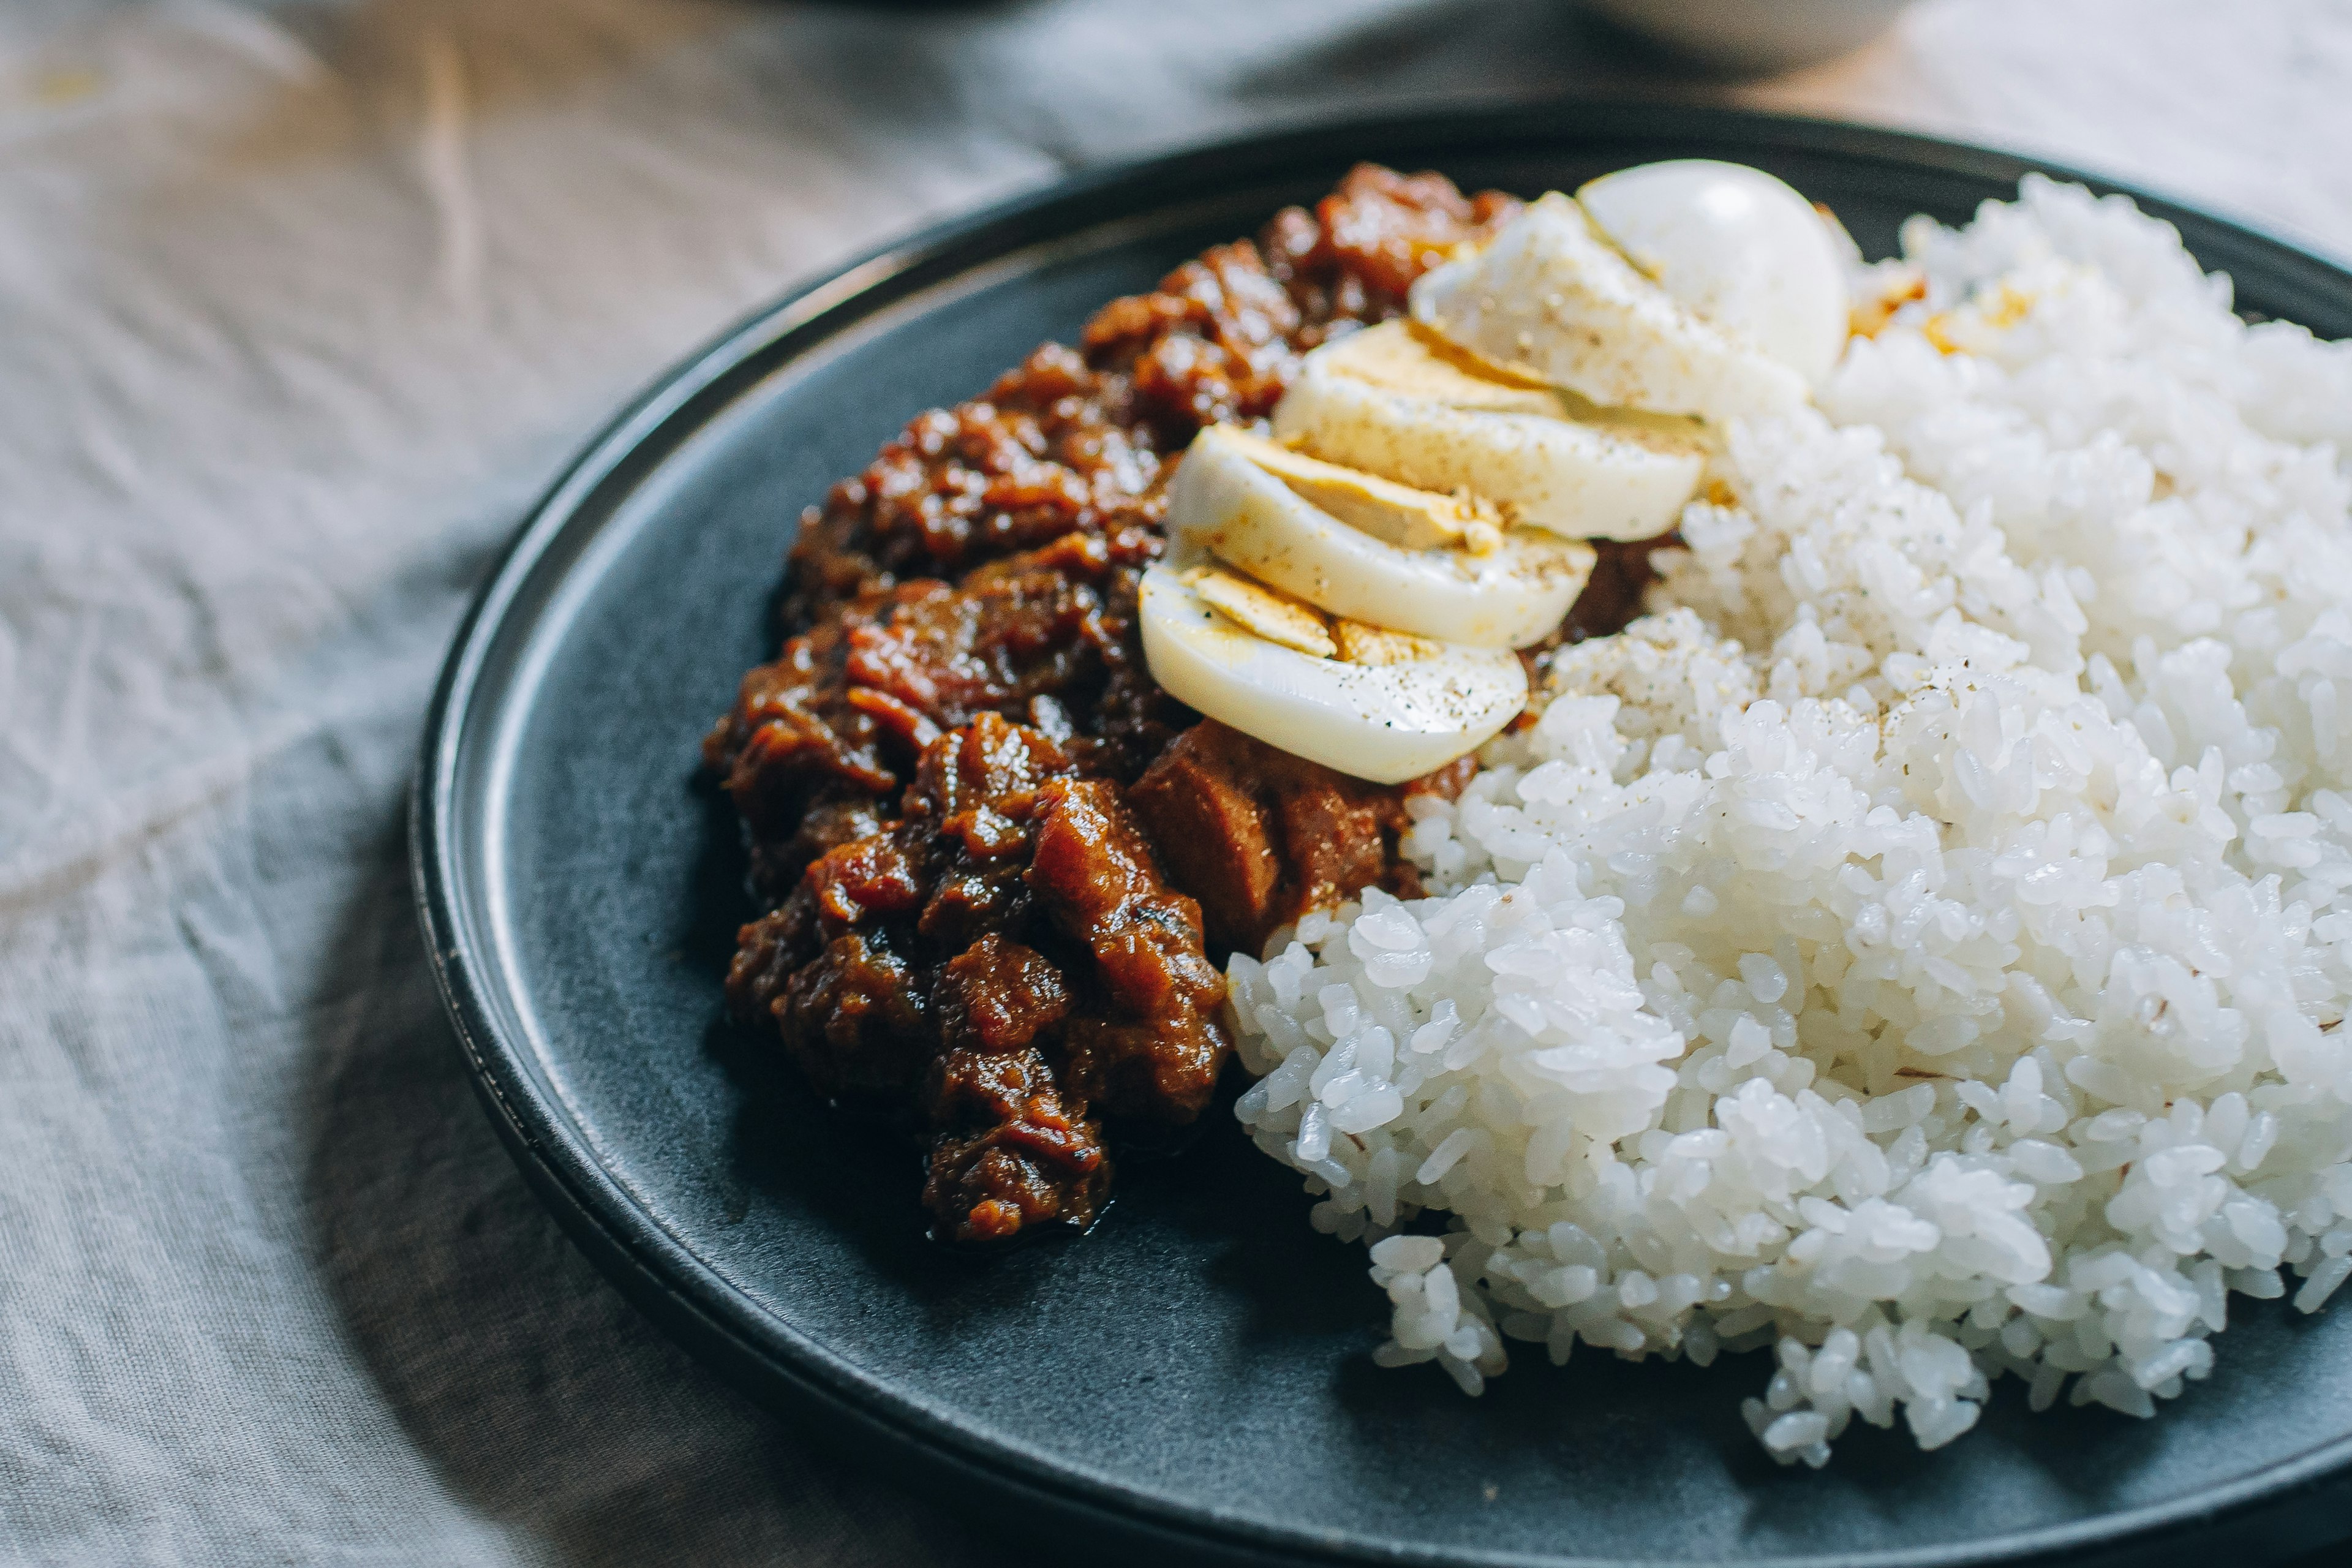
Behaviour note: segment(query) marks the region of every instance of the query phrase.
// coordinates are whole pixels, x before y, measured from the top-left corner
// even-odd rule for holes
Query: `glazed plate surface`
[[[1561,104],[1320,126],[1099,173],[894,247],[763,313],[687,363],[600,437],[527,523],[453,649],[430,725],[414,808],[416,890],[446,999],[486,1106],[536,1189],[613,1277],[686,1344],[797,1420],[1038,1538],[1183,1562],[1869,1564],[2263,1560],[2340,1534],[2336,1474],[2352,1458],[2352,1310],[2298,1315],[2237,1298],[2214,1375],[2146,1423],[2093,1408],[2031,1415],[2013,1379],[2001,1384],[1977,1431],[1939,1453],[1859,1429],[1823,1472],[1777,1468],[1750,1438],[1737,1408],[1769,1374],[1765,1357],[1631,1365],[1587,1350],[1558,1370],[1531,1347],[1475,1402],[1431,1367],[1384,1373],[1369,1361],[1386,1318],[1359,1248],[1312,1234],[1297,1178],[1255,1152],[1221,1111],[1183,1156],[1123,1171],[1117,1202],[1092,1235],[974,1262],[921,1238],[913,1155],[831,1115],[773,1058],[724,1024],[719,983],[745,904],[732,811],[698,779],[698,742],[747,667],[773,655],[769,607],[798,514],[921,409],[974,395],[1045,338],[1069,338],[1095,308],[1328,187],[1359,158],[1531,194],[1646,160],[1704,155],[1760,164],[1834,209],[1874,256],[1914,211],[1959,222],[2032,166],[2009,156],[1887,132],[1684,108]],[[2240,308],[2352,338],[2352,277],[2272,239],[2154,201],[2207,267],[2233,274]]]

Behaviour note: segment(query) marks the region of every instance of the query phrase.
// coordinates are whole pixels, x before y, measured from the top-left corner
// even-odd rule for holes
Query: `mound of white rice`
[[[1315,915],[1230,973],[1252,1086],[1238,1110],[1261,1149],[1307,1174],[1316,1229],[1363,1241],[1394,1310],[1383,1365],[1435,1361],[1470,1394],[1507,1367],[1507,1342],[1694,1358],[1777,1343],[1778,1367],[1747,1417],[1775,1457],[1817,1466],[1855,1416],[1937,1447],[1969,1429],[1993,1377],[2017,1373],[2040,1409],[2062,1395],[2140,1415],[2211,1370],[2231,1290],[2315,1310],[2352,1270],[2352,351],[2284,324],[2243,325],[2166,226],[2076,188],[2035,180],[1957,233],[1915,219],[1904,240],[1929,293],[1851,352],[1812,415],[1734,431],[1722,471],[1737,504],[1692,506],[1644,621],[1559,656],[1540,719],[1483,752],[1485,769],[1457,803],[1421,800],[1405,847],[1435,896]]]

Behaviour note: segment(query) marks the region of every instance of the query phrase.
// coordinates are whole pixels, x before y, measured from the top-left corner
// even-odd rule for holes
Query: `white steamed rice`
[[[2352,1271],[2352,348],[2231,315],[2227,279],[2203,277],[2168,226],[2073,187],[2035,180],[1958,232],[1914,219],[1904,244],[1929,294],[1850,353],[1812,414],[1734,430],[1721,468],[1731,504],[1694,503],[1643,622],[1559,657],[1539,720],[1483,752],[1484,769],[1457,803],[1419,800],[1405,847],[1433,896],[1312,916],[1230,972],[1251,1087],[1238,1110],[1261,1149],[1307,1174],[1316,1229],[1365,1243],[1393,1313],[1381,1364],[1436,1362],[1469,1394],[1507,1367],[1507,1342],[1675,1357],[1777,1345],[1777,1363],[1747,1419],[1776,1458],[1819,1466],[1855,1416],[1935,1447],[1968,1431],[2000,1373],[2025,1379],[2035,1409],[2063,1396],[2142,1415],[2211,1370],[2231,1290],[2315,1310]]]

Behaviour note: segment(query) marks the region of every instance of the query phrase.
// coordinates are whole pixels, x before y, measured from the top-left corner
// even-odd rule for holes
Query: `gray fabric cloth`
[[[529,498],[615,404],[728,319],[896,230],[1046,180],[1070,165],[1334,105],[1630,82],[1972,133],[2117,170],[2352,251],[2352,14],[2326,0],[2210,7],[2181,0],[1938,0],[1863,56],[1769,84],[1690,84],[1552,1],[1050,0],[980,6],[731,5],[685,0],[372,0],[14,6],[0,15],[0,1558],[33,1563],[984,1562],[954,1520],[828,1457],[825,1439],[756,1412],[652,1331],[576,1255],[527,1193],[469,1097],[424,966],[405,891],[401,807],[430,681],[465,602]]]

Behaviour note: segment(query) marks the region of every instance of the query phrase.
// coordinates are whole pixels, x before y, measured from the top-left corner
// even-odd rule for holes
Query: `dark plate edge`
[[[1924,167],[2009,184],[2031,171],[2125,196],[2180,229],[2231,232],[2262,254],[2278,293],[2311,284],[2352,289],[2352,273],[2284,239],[2151,191],[2033,156],[1870,125],[1639,99],[1580,97],[1281,123],[1217,142],[1101,166],[883,245],[730,326],[638,396],[588,443],[529,512],[461,622],[430,704],[409,810],[411,887],[436,979],[479,1099],[531,1186],[597,1265],[658,1323],[757,1389],[847,1423],[858,1447],[914,1460],[993,1517],[1031,1520],[1041,1506],[1099,1541],[1149,1537],[1162,1547],[1237,1562],[1374,1563],[1530,1568],[1614,1568],[1624,1560],[1406,1549],[1371,1538],[1287,1531],[1234,1515],[1193,1512],[1120,1484],[986,1441],[875,1381],[786,1325],[768,1321],[778,1344],[761,1343],[730,1319],[758,1316],[563,1135],[568,1121],[499,1036],[477,969],[496,973],[462,910],[452,846],[459,745],[486,655],[520,585],[581,508],[628,466],[635,451],[762,354],[790,355],[794,336],[818,342],[919,289],[1029,243],[1093,226],[1060,221],[1097,193],[1222,175],[1236,183],[1314,159],[1336,163],[1409,148],[1414,160],[1441,160],[1452,147],[1550,138],[1571,127],[1586,143],[1667,134],[1747,136],[1772,147],[1914,171]],[[2287,1525],[2337,1500],[2321,1493],[2352,1464],[2349,1436],[2187,1499],[1946,1550],[1838,1553],[1782,1561],[1786,1568],[1957,1568],[1961,1564],[2103,1560],[2160,1543],[2172,1551],[2253,1542],[2242,1527],[2267,1510],[2263,1537],[2316,1546],[2343,1526]]]

